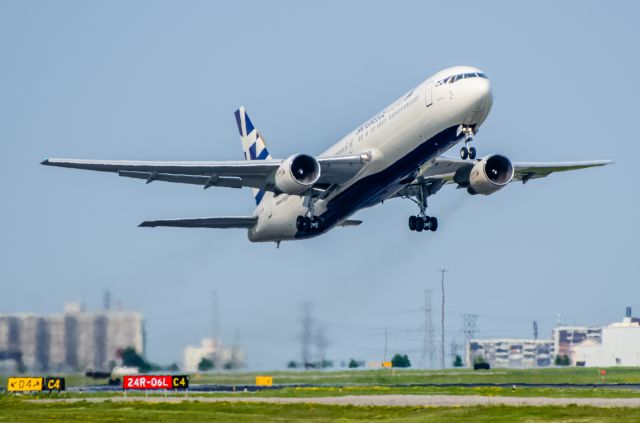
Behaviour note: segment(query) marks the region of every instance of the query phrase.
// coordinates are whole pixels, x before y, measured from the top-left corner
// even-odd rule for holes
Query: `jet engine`
[[[466,186],[469,193],[473,195],[478,194],[489,195],[499,190],[508,184],[512,179],[514,175],[514,168],[512,163],[507,157],[497,154],[493,154],[485,157],[476,162],[470,169],[466,182],[463,186]]]
[[[293,195],[300,194],[309,188],[319,179],[321,171],[320,164],[314,157],[303,154],[297,154],[291,156],[282,163],[276,172],[275,177],[275,185],[278,191],[286,194]]]

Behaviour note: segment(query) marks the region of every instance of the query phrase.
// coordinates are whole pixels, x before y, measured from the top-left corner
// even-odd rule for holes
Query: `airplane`
[[[157,181],[199,185],[206,189],[211,187],[252,188],[257,209],[249,216],[213,217],[143,221],[139,227],[240,228],[247,230],[251,242],[274,242],[279,246],[281,241],[309,239],[323,234],[336,227],[359,226],[362,222],[351,217],[360,210],[394,198],[410,199],[418,206],[418,213],[408,218],[408,227],[412,232],[437,231],[439,219],[427,215],[428,199],[446,185],[455,185],[473,195],[491,195],[515,180],[524,183],[530,180],[545,177],[552,173],[606,165],[612,162],[607,160],[554,163],[517,163],[500,154],[490,154],[478,159],[476,148],[470,145],[490,112],[493,101],[490,80],[482,70],[469,66],[456,66],[438,72],[405,94],[354,130],[317,157],[298,152],[285,159],[272,159],[262,134],[253,124],[243,106],[234,112],[241,140],[245,161],[114,161],[46,158],[43,165],[118,173],[122,177],[141,179],[149,183]],[[446,157],[442,154],[461,142],[460,158]]]

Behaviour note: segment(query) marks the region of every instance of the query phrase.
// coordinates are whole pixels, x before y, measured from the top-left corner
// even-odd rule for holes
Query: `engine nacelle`
[[[313,185],[319,179],[321,171],[320,164],[314,157],[303,154],[297,154],[291,156],[282,163],[276,172],[275,177],[275,185],[278,191],[286,194],[293,195],[299,194],[303,192]]]
[[[497,154],[484,157],[473,165],[469,175],[467,191],[471,194],[476,194],[489,195],[499,190],[508,184],[512,179],[514,175],[514,168],[510,160],[507,157]]]

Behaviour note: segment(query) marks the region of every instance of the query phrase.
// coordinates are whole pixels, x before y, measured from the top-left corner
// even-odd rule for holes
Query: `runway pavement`
[[[91,402],[111,401],[116,402],[130,402],[141,401],[153,403],[177,403],[185,401],[214,402],[243,402],[285,404],[296,404],[303,403],[335,405],[374,406],[407,406],[442,407],[483,405],[488,406],[502,405],[511,406],[562,406],[571,405],[601,407],[640,407],[640,398],[560,398],[538,397],[512,397],[465,395],[372,395],[302,398],[256,397],[243,397],[241,393],[233,396],[209,396],[185,397],[179,396],[157,397],[106,397],[102,398],[90,397],[84,398],[40,399],[33,402],[42,403],[65,402],[71,403],[84,401]]]

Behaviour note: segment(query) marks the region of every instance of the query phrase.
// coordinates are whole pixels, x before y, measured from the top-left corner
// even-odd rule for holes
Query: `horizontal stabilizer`
[[[223,229],[228,228],[250,228],[254,226],[258,220],[258,216],[239,216],[235,217],[220,217],[200,218],[182,219],[145,221],[140,224],[139,227],[171,227],[194,228],[219,228]]]

